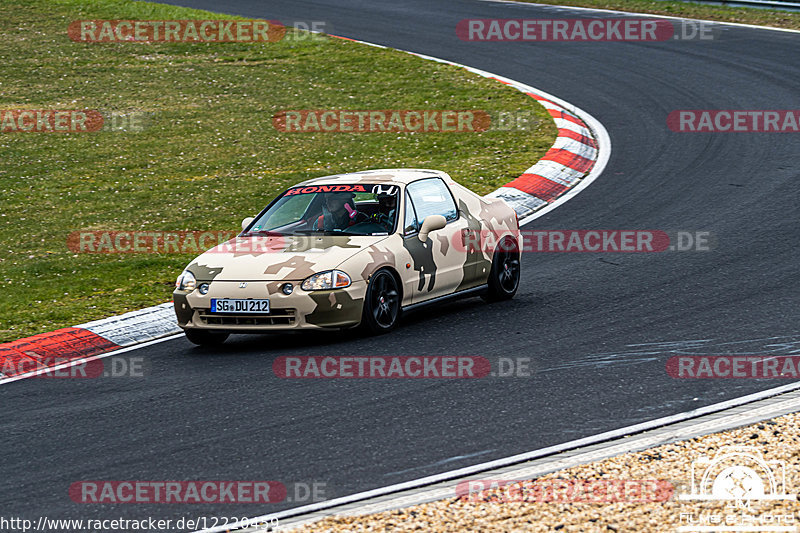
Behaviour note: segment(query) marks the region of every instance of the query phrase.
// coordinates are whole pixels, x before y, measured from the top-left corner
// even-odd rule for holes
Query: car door
[[[462,240],[462,231],[468,228],[467,222],[459,213],[451,193],[444,181],[437,177],[431,177],[407,184],[405,198],[405,212],[403,244],[412,259],[410,268],[404,270],[404,287],[407,294],[412,294],[412,304],[453,293],[464,279],[465,266],[467,254],[463,247],[457,245]],[[430,233],[425,243],[419,239],[419,230],[425,217],[435,214],[444,216],[447,222],[445,227]]]

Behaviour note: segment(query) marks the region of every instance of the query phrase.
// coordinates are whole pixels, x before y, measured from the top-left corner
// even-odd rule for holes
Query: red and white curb
[[[486,78],[493,79],[528,94],[546,108],[553,118],[558,129],[556,141],[543,158],[517,178],[486,196],[505,200],[515,209],[522,225],[540,216],[571,198],[600,175],[610,155],[610,140],[604,127],[589,114],[554,96],[522,83],[489,72],[446,60],[412,52],[404,51],[420,58],[460,67]],[[48,369],[58,368],[180,333],[174,314],[172,302],[132,312],[18,340],[10,343],[0,344],[0,384],[43,373]],[[389,47],[342,37],[338,38],[380,48]]]
[[[169,336],[181,332],[176,321],[172,303],[166,303],[120,315],[21,339],[10,343],[0,344],[0,383],[43,373],[43,371],[71,364],[93,357]]]
[[[524,172],[521,176],[487,196],[501,198],[513,206],[519,216],[523,219],[558,199],[590,173],[598,159],[598,144],[588,127],[581,119],[560,105],[549,99],[532,92],[526,93],[539,101],[553,117],[558,128],[558,135],[555,143],[541,160]]]

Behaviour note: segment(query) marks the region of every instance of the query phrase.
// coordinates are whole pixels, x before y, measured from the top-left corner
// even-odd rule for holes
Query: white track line
[[[725,431],[797,411],[800,407],[800,399],[795,392],[791,397],[776,401],[766,401],[765,405],[748,408],[745,412],[734,412],[730,414],[712,414],[703,416],[693,422],[679,422],[644,432],[556,454],[496,470],[485,471],[469,479],[489,481],[503,480],[508,481],[536,479],[546,474],[628,453],[644,450],[670,443],[687,440],[703,435]],[[293,530],[329,517],[359,516],[378,513],[445,499],[457,498],[457,485],[467,479],[461,478],[430,486],[399,493],[394,497],[374,499],[336,509],[300,516],[282,525],[281,530]],[[733,411],[743,409],[739,407]]]
[[[264,515],[224,526],[199,530],[199,533],[217,533],[258,523],[284,519],[370,499],[376,497],[443,482],[536,459],[542,457],[630,435],[714,413],[794,390],[800,389],[800,382],[797,382],[685,412],[672,415],[552,446],[524,453],[405,482],[358,493],[339,498]]]
[[[630,15],[657,18],[686,21],[695,21],[713,24],[776,31],[791,33],[800,33],[800,30],[773,27],[760,25],[730,22],[691,18],[638,12],[574,6],[565,6],[553,4],[542,4],[530,2],[524,2],[513,0],[477,0],[483,2],[509,4],[521,7],[528,6],[554,8],[565,10],[590,11],[632,16]],[[721,6],[712,6],[715,7],[723,7]],[[777,10],[781,13],[784,11]]]

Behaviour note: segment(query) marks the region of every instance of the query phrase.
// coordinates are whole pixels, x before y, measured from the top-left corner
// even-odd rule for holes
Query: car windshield
[[[265,234],[296,235],[318,234],[329,235],[387,235],[395,231],[397,219],[397,209],[400,190],[400,186],[385,184],[336,184],[334,185],[316,185],[292,187],[286,191],[264,212],[250,225],[244,235],[261,235]]]

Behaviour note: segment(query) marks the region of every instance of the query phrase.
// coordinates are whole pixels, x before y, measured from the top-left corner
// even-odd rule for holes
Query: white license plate
[[[254,314],[265,314],[270,312],[269,299],[211,299],[211,313],[231,313]]]

